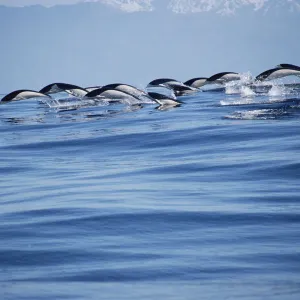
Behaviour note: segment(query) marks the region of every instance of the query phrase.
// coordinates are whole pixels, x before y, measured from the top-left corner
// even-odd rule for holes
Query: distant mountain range
[[[273,1],[265,0],[0,0],[0,5],[16,7],[22,7],[32,5],[41,5],[47,7],[58,5],[68,5],[81,3],[94,2],[101,4],[108,5],[127,12],[150,11],[160,9],[167,9],[177,13],[192,13],[212,11],[223,14],[230,14],[234,13],[239,9],[246,7],[250,9],[267,11],[274,8],[289,10],[295,12],[300,12],[300,0],[271,0]]]
[[[224,14],[229,14],[233,13],[238,9],[246,7],[256,10],[262,9],[266,11],[272,8],[284,8],[289,10],[294,11],[300,12],[300,0],[274,0],[270,1],[266,0],[201,0],[197,1],[183,0],[170,0],[169,3],[169,8],[173,11],[179,13],[197,12],[214,11]]]

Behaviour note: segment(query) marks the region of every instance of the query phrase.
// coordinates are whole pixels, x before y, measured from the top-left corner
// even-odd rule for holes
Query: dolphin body
[[[190,86],[194,88],[197,88],[198,89],[206,84],[207,78],[205,77],[196,77],[198,78],[193,78],[188,80],[185,82],[184,83],[185,85]]]
[[[181,102],[177,100],[163,94],[158,93],[154,92],[149,92],[148,94],[154,101],[163,106],[177,106],[181,104]]]
[[[179,96],[184,95],[198,91],[198,89],[187,85],[181,82],[174,79],[166,78],[160,78],[152,81],[146,86],[149,87],[165,87],[165,88],[173,90],[176,96]]]
[[[255,77],[256,81],[260,81],[271,80],[280,78],[294,75],[300,77],[300,67],[294,65],[288,64],[281,64],[277,67],[267,70]]]
[[[210,77],[205,81],[205,85],[208,84],[224,84],[231,81],[241,80],[241,75],[235,72],[222,72],[213,75]]]
[[[281,64],[280,64],[275,67],[279,68],[292,69],[296,70],[300,70],[300,67],[292,64],[288,64],[285,63]]]
[[[213,75],[207,78],[205,77],[199,77],[193,78],[185,82],[184,83],[184,84],[198,89],[202,87],[203,86],[210,84],[224,84],[228,82],[233,81],[239,80],[242,78],[241,77],[238,73],[234,72],[222,72]]]
[[[27,90],[23,89],[21,90],[17,90],[10,93],[5,96],[1,99],[1,102],[5,102],[21,100],[27,99],[40,97],[44,97],[51,98],[50,96],[40,92],[32,90]]]
[[[152,100],[146,92],[131,85],[120,83],[112,83],[114,84],[109,84],[104,86],[104,88],[109,88],[124,92],[135,96],[139,98],[139,97],[143,96],[148,98],[151,100]]]
[[[127,100],[131,101],[134,103],[138,101],[140,103],[142,97],[146,97],[150,100],[161,105],[177,105],[181,103],[175,99],[158,93],[151,92],[147,93],[132,86],[124,84],[110,84],[97,89],[96,89],[88,93],[85,97],[88,98],[96,98],[103,99],[107,100],[108,99],[112,101]]]
[[[88,92],[89,91],[85,89],[76,85],[65,83],[53,83],[43,87],[40,91],[41,93],[48,94],[52,94],[61,92],[65,92],[72,95],[72,96],[79,97],[84,97]]]

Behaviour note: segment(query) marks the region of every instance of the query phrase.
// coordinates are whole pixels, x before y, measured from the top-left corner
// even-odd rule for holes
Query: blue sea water
[[[300,162],[300,100],[299,91],[284,93],[276,90],[271,93],[244,96],[220,91],[207,91],[179,98],[184,102],[181,106],[163,110],[153,104],[129,105],[120,104],[54,107],[36,99],[23,100],[0,105],[0,196],[0,299],[220,299],[300,299]]]

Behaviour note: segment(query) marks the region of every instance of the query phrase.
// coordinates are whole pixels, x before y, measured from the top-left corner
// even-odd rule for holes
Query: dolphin
[[[149,92],[148,95],[156,102],[161,105],[166,106],[177,106],[181,104],[181,102],[169,96],[154,92]]]
[[[114,88],[108,85],[97,89],[95,89],[89,92],[85,95],[85,98],[96,98],[100,99],[113,101],[126,100],[132,100],[133,102],[140,101],[140,99],[136,96],[127,92],[114,89]]]
[[[65,83],[53,83],[44,87],[39,91],[42,93],[47,94],[51,94],[61,92],[66,92],[71,95],[77,97],[84,97],[88,92],[87,90],[83,88],[76,85]]]
[[[166,78],[160,78],[152,81],[146,86],[149,87],[153,87],[157,86],[160,87],[164,87],[173,90],[176,96],[178,96],[188,94],[193,92],[198,91],[198,89],[190,86],[186,85],[183,83],[174,79]]]
[[[51,98],[50,96],[40,92],[32,90],[27,90],[23,89],[21,90],[17,90],[10,93],[5,96],[1,99],[1,102],[6,102],[20,100],[39,97],[44,97]]]
[[[296,70],[300,70],[300,67],[292,64],[288,64],[282,63],[284,64],[280,64],[275,67],[279,68],[290,69]]]
[[[222,72],[213,75],[206,80],[205,84],[223,84],[227,82],[239,80],[241,79],[241,77],[238,73],[234,72]]]
[[[194,88],[199,88],[205,85],[205,84],[207,80],[207,78],[205,77],[196,77],[198,78],[193,78],[183,83],[186,84],[184,85],[190,86]]]
[[[262,81],[276,79],[284,77],[293,75],[298,76],[300,77],[300,69],[290,68],[277,67],[277,68],[270,69],[263,72],[257,76],[255,77],[256,81]]]
[[[106,88],[110,88],[127,93],[135,96],[138,97],[138,98],[142,96],[150,99],[150,98],[147,92],[146,92],[131,85],[120,83],[112,83],[114,84],[110,84],[103,86]]]
[[[129,100],[136,104],[136,101],[140,102],[143,100],[139,97],[143,97],[145,96],[149,99],[161,105],[177,105],[181,103],[173,98],[168,96],[157,93],[151,92],[147,93],[136,88],[132,86],[124,84],[110,84],[103,87],[94,90],[88,93],[85,97],[87,98],[91,98],[108,99],[112,101],[125,100]],[[119,91],[117,88],[124,89]]]

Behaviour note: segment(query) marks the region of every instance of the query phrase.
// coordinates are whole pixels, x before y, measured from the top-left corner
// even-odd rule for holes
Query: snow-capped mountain
[[[223,14],[231,14],[242,8],[247,7],[254,10],[262,10],[267,11],[272,8],[282,8],[300,13],[300,0],[220,0],[0,0],[0,5],[19,7],[34,5],[41,5],[47,7],[58,5],[68,5],[89,2],[95,2],[104,4],[127,12],[150,11],[163,7],[166,7],[170,10],[176,13],[195,13],[211,11]]]
[[[279,7],[284,7],[291,10],[300,12],[300,0],[271,0],[273,1],[265,0],[171,0],[168,6],[171,10],[177,13],[193,13],[209,11],[213,11],[224,14],[231,14],[241,8],[246,7],[256,10],[268,10],[272,8]]]

